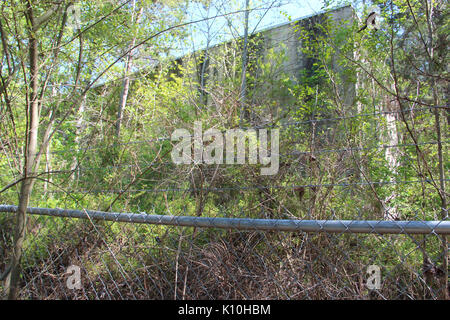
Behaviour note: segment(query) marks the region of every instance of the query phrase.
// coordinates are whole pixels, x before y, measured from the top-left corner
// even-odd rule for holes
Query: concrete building
[[[274,105],[273,110],[268,110],[271,116],[262,121],[267,122],[273,121],[275,117],[279,119],[286,108],[294,108],[297,102],[288,87],[297,85],[301,79],[302,75],[312,75],[314,71],[314,59],[304,54],[304,44],[301,38],[303,30],[309,30],[314,34],[318,35],[322,32],[319,25],[327,21],[337,28],[343,25],[350,25],[354,16],[354,9],[350,6],[345,6],[322,12],[268,28],[262,30],[250,36],[248,42],[248,62],[246,90],[252,93],[245,95],[245,102],[251,109],[260,106],[265,109],[269,105]],[[243,103],[243,98],[239,90],[242,83],[242,61],[243,39],[239,38],[216,45],[210,48],[197,51],[175,60],[175,64],[182,67],[177,70],[178,75],[182,68],[184,76],[188,75],[194,90],[198,90],[200,97],[199,103],[209,106],[219,105],[216,101],[222,101],[225,96],[232,96],[237,99],[236,103]],[[339,89],[342,100],[348,105],[352,105],[355,93],[355,81],[344,81]],[[333,64],[333,71],[342,72],[337,64]]]

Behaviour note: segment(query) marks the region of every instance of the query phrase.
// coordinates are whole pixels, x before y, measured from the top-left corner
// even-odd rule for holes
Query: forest
[[[448,210],[448,127],[450,123],[448,58],[449,8],[444,0],[233,0],[7,0],[0,3],[1,62],[0,75],[0,298],[9,299],[315,299],[450,299],[447,237],[450,233]]]

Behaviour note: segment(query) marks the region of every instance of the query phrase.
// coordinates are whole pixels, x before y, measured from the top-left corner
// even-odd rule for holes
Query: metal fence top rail
[[[140,223],[159,225],[166,225],[190,227],[230,229],[276,231],[307,232],[352,233],[397,234],[437,234],[446,235],[450,234],[450,221],[398,221],[376,220],[305,220],[283,219],[262,219],[240,218],[201,217],[183,216],[159,215],[152,215],[144,213],[126,213],[108,212],[88,210],[77,210],[42,208],[31,207],[26,210],[31,214],[58,217],[113,221],[117,222]],[[13,205],[0,205],[0,212],[6,212],[13,213],[17,212],[18,207]]]

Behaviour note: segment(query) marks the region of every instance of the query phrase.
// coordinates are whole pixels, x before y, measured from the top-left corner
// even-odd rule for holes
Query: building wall
[[[262,64],[270,63],[274,69],[272,77],[269,73],[269,80],[264,83],[258,83],[259,88],[252,87],[252,82],[248,83],[248,89],[254,93],[260,91],[259,96],[248,97],[248,104],[257,105],[262,101],[263,95],[267,95],[271,92],[278,93],[269,99],[271,103],[275,103],[278,109],[295,105],[296,101],[288,92],[284,92],[280,84],[276,81],[278,77],[288,76],[292,83],[299,82],[301,71],[310,68],[313,62],[302,53],[302,43],[299,32],[299,27],[313,28],[318,23],[324,21],[325,15],[329,14],[331,21],[337,25],[344,23],[351,23],[355,11],[349,6],[344,6],[328,12],[314,15],[260,31],[249,38],[249,62],[253,67],[249,68],[248,73],[256,78],[262,76]],[[241,75],[242,39],[238,39],[214,46],[207,51],[201,50],[177,60],[187,71],[192,83],[197,83],[196,89],[202,92],[200,87],[202,70],[204,70],[205,88],[203,94],[205,105],[214,105],[214,98],[210,96],[227,87],[230,79],[234,77],[236,91],[240,85]],[[354,83],[343,83],[341,90],[341,96],[347,105],[351,105],[355,95]],[[272,61],[274,54],[284,52],[285,58],[279,66],[276,61]],[[336,63],[333,67],[336,71],[341,71]],[[206,68],[201,66],[206,60]],[[281,88],[273,88],[274,84]]]

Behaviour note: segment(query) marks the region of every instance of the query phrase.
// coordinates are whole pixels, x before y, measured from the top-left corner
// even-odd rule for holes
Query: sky
[[[212,4],[209,8],[197,3],[192,3],[188,6],[187,11],[190,22],[210,17],[211,19],[198,23],[189,26],[188,31],[189,37],[178,42],[174,47],[177,48],[171,53],[176,57],[184,55],[190,52],[205,48],[243,35],[245,13],[241,12],[224,17],[214,17],[216,16],[245,9],[245,0],[227,1],[224,8],[223,0],[211,0]],[[322,0],[250,0],[249,29],[249,33],[256,32],[277,25],[289,22],[289,20],[293,20],[311,15],[322,10],[323,4]]]

